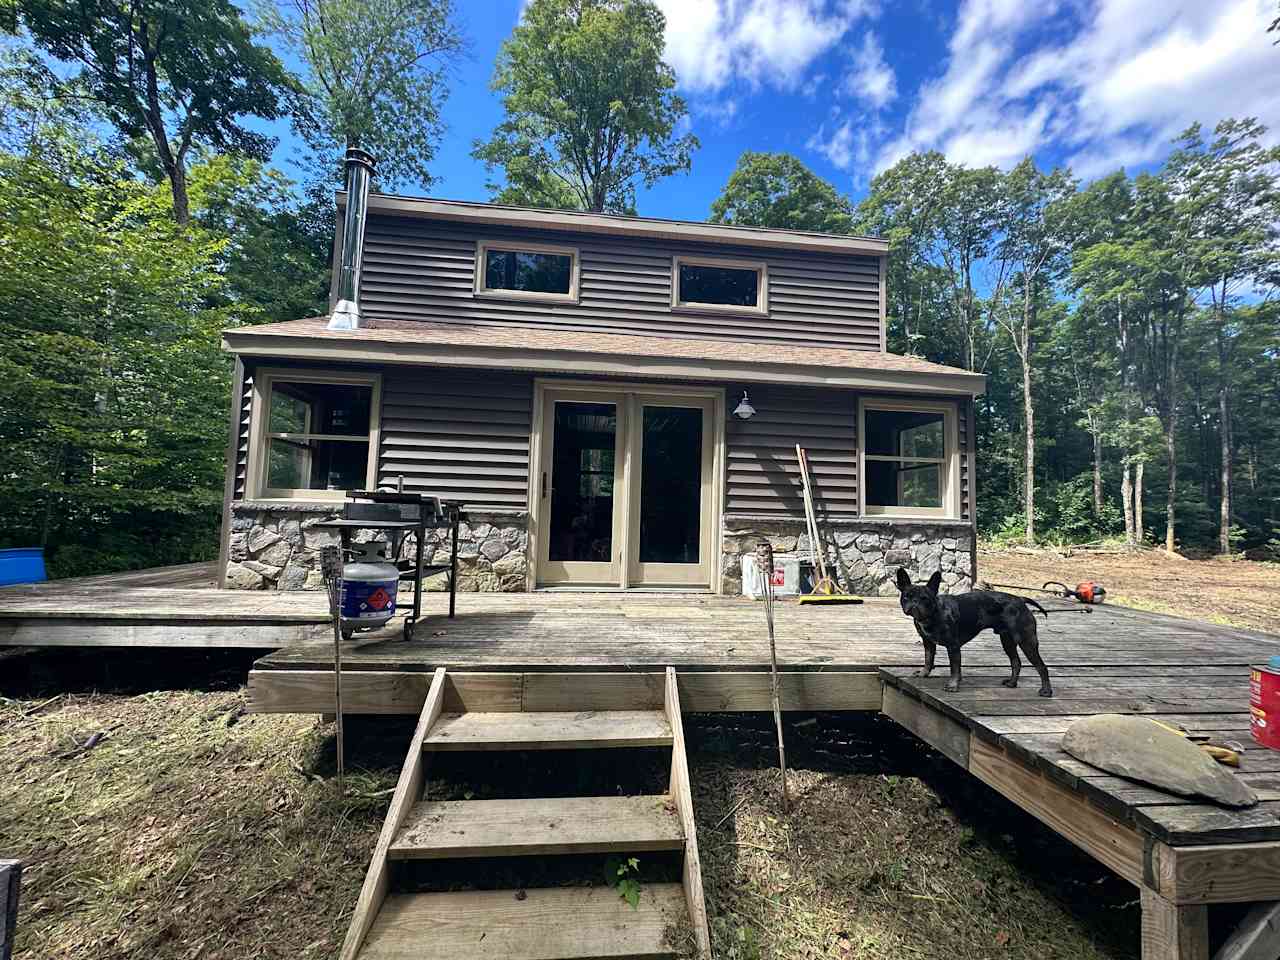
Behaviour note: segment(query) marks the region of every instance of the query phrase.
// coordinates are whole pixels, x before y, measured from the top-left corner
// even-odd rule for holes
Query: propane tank
[[[399,573],[397,566],[382,555],[380,543],[352,544],[352,558],[344,565],[342,574],[341,625],[343,636],[349,638],[355,631],[376,629],[389,621],[395,613]]]

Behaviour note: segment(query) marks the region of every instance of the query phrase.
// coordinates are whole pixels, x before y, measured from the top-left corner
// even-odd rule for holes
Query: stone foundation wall
[[[824,522],[821,529],[826,543],[828,568],[841,587],[853,594],[868,596],[896,596],[898,591],[892,580],[901,566],[906,568],[914,580],[926,579],[936,571],[942,571],[943,592],[960,593],[973,589],[971,562],[972,533],[968,523],[862,519]],[[727,595],[742,594],[742,556],[753,552],[758,541],[769,540],[776,555],[797,555],[806,560],[810,555],[810,544],[804,519],[741,518],[725,517],[722,544],[721,575],[722,591]]]
[[[319,589],[323,587],[319,566],[320,547],[340,542],[337,532],[316,527],[319,522],[336,515],[332,507],[309,504],[255,504],[251,502],[233,504],[226,581],[227,588],[280,590]],[[526,556],[528,543],[527,514],[468,511],[469,520],[460,525],[458,551],[458,591],[525,591],[529,573]],[[429,529],[424,549],[424,564],[448,562],[450,531]],[[424,579],[425,590],[447,590],[447,574],[439,573]],[[357,541],[385,541],[385,536],[361,531],[356,536]],[[402,556],[412,557],[412,540],[402,547]]]

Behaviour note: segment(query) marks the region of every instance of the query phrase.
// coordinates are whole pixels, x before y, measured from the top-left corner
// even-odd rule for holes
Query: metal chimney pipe
[[[337,297],[328,325],[329,330],[358,330],[363,326],[358,306],[370,182],[375,170],[374,157],[359,148],[347,148],[345,156],[346,190],[346,205],[343,226],[340,270],[337,283]]]

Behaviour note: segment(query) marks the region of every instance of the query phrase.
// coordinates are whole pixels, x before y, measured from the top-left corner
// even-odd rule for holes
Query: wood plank
[[[485,857],[677,850],[684,848],[684,834],[674,806],[666,796],[609,796],[550,799],[446,801],[422,801],[415,805],[388,853],[392,859],[430,859],[450,857]]]
[[[1192,845],[1280,840],[1280,802],[1264,801],[1249,809],[1228,809],[1205,803],[1177,803],[1137,806],[1133,808],[1134,821],[1145,831],[1172,845]]]
[[[970,733],[968,729],[951,718],[931,709],[912,697],[893,687],[885,687],[883,694],[883,713],[963,768],[969,769]]]
[[[522,675],[522,709],[529,711],[633,710],[661,710],[663,701],[664,675],[658,672],[628,673],[526,673]]]
[[[332,713],[335,708],[332,671],[307,671],[251,670],[248,679],[248,713]],[[431,674],[355,671],[343,670],[343,713],[387,715],[419,713],[424,702],[432,679]],[[446,675],[444,710],[450,713],[473,711],[519,711],[522,675],[495,673],[459,673]]]
[[[338,960],[354,960],[360,952],[367,936],[387,897],[390,886],[388,851],[414,804],[422,795],[427,763],[422,744],[441,715],[443,704],[446,672],[439,667],[435,672],[388,809],[387,815],[372,855],[370,864]]]
[[[10,960],[13,950],[21,884],[22,864],[16,860],[0,860],[0,960]]]
[[[467,713],[442,715],[422,745],[426,751],[496,751],[669,746],[672,742],[672,728],[660,711],[583,711],[578,713],[556,712],[522,713]]]
[[[608,887],[525,889],[523,899],[511,890],[393,895],[387,900],[368,937],[359,960],[567,960],[571,958],[665,958],[677,955],[673,945],[668,942],[668,930],[677,926],[685,913],[680,884],[643,884],[638,909],[634,909]]]
[[[838,711],[879,711],[882,703],[882,683],[875,671],[783,671],[779,676],[781,705],[784,712]],[[677,676],[682,707],[687,712],[754,712],[772,710],[771,681],[768,672],[739,673],[682,671]]]
[[[1150,883],[1162,897],[1177,904],[1194,903],[1249,902],[1264,900],[1280,900],[1280,842],[1238,843],[1174,847],[1159,841],[1153,845],[1150,857]]]
[[[1141,960],[1210,960],[1208,932],[1207,907],[1200,905],[1179,906],[1169,902],[1153,891],[1144,887],[1141,891]]]
[[[1138,885],[1142,883],[1144,842],[1137,830],[1118,821],[1092,805],[1082,797],[1055,783],[1042,774],[1029,768],[998,747],[972,735],[970,744],[968,769],[973,774],[1020,807],[1033,815],[1122,877]]]
[[[37,618],[29,620],[0,620],[0,645],[22,646],[79,647],[226,648],[267,649],[315,643],[317,637],[316,628],[304,623],[269,623],[179,620],[171,623],[140,623],[121,620],[101,619],[97,620]]]
[[[683,730],[681,705],[677,675],[675,668],[668,667],[666,672],[665,695],[665,713],[673,734],[670,786],[670,796],[676,807],[685,837],[685,854],[683,864],[683,890],[689,921],[694,933],[694,938],[699,960],[712,960],[708,920],[706,912],[695,817]]]
[[[1215,960],[1273,960],[1280,955],[1280,901],[1257,903],[1231,933],[1215,955]]]

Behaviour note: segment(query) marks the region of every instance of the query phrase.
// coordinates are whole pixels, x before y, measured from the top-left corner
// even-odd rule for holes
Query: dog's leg
[[[936,645],[933,641],[922,637],[925,655],[925,662],[923,670],[916,671],[916,675],[922,677],[926,677],[930,676],[935,667]]]
[[[946,685],[946,690],[950,692],[956,692],[959,688],[961,680],[962,665],[961,664],[961,646],[947,646],[950,670],[950,677]]]
[[[1038,694],[1043,697],[1053,697],[1053,692],[1047,667],[1039,653],[1038,646],[1038,639],[1033,621],[1032,628],[1023,635],[1018,644],[1019,646],[1039,675],[1041,684]]]
[[[1000,639],[1004,650],[1010,661],[1011,676],[1002,681],[1002,685],[1011,688],[1017,688],[1022,663],[1019,655],[1016,637],[1011,632],[1001,632]]]

